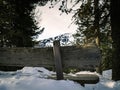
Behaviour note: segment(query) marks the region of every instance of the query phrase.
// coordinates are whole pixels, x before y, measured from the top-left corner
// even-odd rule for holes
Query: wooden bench
[[[54,55],[56,70],[56,75],[53,75],[48,78],[55,79],[59,80],[66,79],[72,80],[78,82],[83,86],[86,84],[95,84],[99,82],[99,77],[97,75],[93,74],[78,74],[77,76],[73,76],[65,74],[63,74],[62,65],[61,55],[60,50],[60,42],[59,41],[55,41],[54,43],[53,52],[54,50]]]
[[[34,67],[41,67],[50,68],[54,68],[55,71],[56,69],[56,76],[57,80],[66,79],[68,79],[80,82],[81,84],[84,83],[97,83],[99,79],[98,80],[98,76],[94,75],[80,75],[76,77],[63,75],[63,69],[68,68],[75,68],[87,70],[91,70],[96,68],[98,66],[101,59],[100,50],[95,46],[86,47],[68,46],[64,47],[60,47],[60,42],[58,41],[54,41],[53,46],[54,47],[42,48],[16,48],[0,48],[0,70],[5,68],[8,69],[12,68],[13,71],[14,67],[19,67],[19,68],[27,66]]]
[[[99,82],[99,76],[95,74],[80,74],[74,75],[76,76],[70,75],[65,74],[63,75],[65,80],[71,80],[79,83],[83,86],[86,84],[95,84]],[[54,74],[50,76],[49,75],[48,79],[53,79],[57,80],[56,74]]]

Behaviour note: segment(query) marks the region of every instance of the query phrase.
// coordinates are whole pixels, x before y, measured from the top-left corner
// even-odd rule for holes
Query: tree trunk
[[[100,15],[99,2],[99,0],[94,0],[94,12],[95,16],[94,19],[95,17],[94,23],[95,37],[96,38],[95,41],[97,46],[100,47],[100,31],[99,27]],[[102,71],[102,67],[101,69],[102,62],[101,60],[99,67],[98,66],[98,71],[101,75]]]
[[[120,11],[119,13],[120,7],[120,0],[111,0],[111,26],[112,32],[113,46],[113,54],[112,69],[112,79],[116,81],[119,80],[120,80]]]
[[[100,15],[99,4],[99,0],[94,0],[94,12],[95,16],[94,19],[95,17],[94,24],[94,28],[95,32],[96,40],[95,40],[98,47],[100,46],[100,32],[99,27]]]

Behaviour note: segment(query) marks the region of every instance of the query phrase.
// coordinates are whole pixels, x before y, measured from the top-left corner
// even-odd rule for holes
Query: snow
[[[55,74],[55,72],[51,71],[48,70],[42,67],[24,67],[23,69],[13,72],[6,72],[0,71],[0,90],[120,90],[120,81],[118,81],[116,82],[111,80],[111,76],[112,70],[110,70],[104,71],[102,75],[100,75],[99,74],[95,72],[85,71],[78,72],[75,74],[73,74],[69,73],[72,75],[76,76],[78,74],[89,74],[87,73],[91,74],[95,74],[99,75],[100,78],[100,82],[99,82],[96,84],[85,84],[85,87],[82,86],[78,83],[73,81],[67,80],[59,80],[47,79],[47,77],[53,74]]]
[[[103,77],[108,79],[112,79],[112,70],[107,70],[102,72]]]

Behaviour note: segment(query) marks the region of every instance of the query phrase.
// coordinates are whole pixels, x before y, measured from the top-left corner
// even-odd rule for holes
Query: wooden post
[[[57,80],[61,80],[64,79],[63,76],[62,63],[61,59],[60,46],[60,42],[61,41],[57,40],[53,42],[53,50],[54,54],[55,66],[56,70]]]

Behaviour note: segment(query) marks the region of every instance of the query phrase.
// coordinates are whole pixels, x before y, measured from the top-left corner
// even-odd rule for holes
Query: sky
[[[40,23],[37,25],[42,27],[40,28],[44,27],[45,28],[44,32],[40,35],[39,36],[38,40],[46,39],[50,37],[54,37],[65,33],[75,33],[77,26],[73,24],[71,24],[72,22],[72,14],[68,14],[68,15],[64,13],[60,13],[62,12],[58,10],[59,8],[59,4],[55,6],[56,7],[50,9],[50,7],[49,9],[50,5],[48,2],[48,4],[42,7],[38,6],[36,7],[35,12],[35,17],[36,15],[35,19]]]

